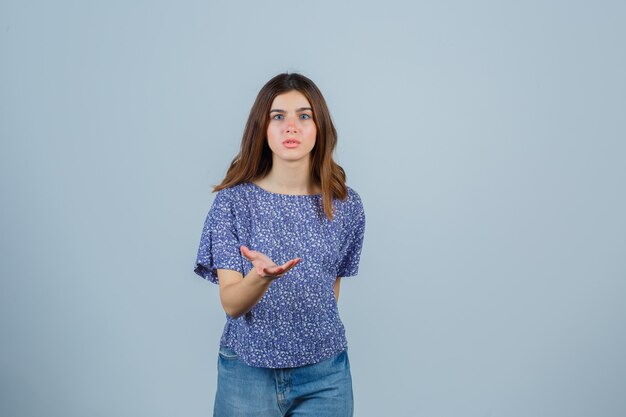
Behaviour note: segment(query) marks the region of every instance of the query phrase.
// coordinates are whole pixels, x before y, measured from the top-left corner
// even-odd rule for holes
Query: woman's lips
[[[289,148],[293,148],[297,147],[300,143],[301,142],[295,139],[287,139],[282,142],[285,147]]]

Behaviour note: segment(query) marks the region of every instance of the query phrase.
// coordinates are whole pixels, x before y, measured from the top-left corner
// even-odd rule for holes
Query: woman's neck
[[[270,192],[283,194],[304,195],[321,193],[321,189],[318,184],[313,183],[310,173],[310,164],[308,160],[290,162],[280,161],[274,161],[272,168],[268,174],[263,178],[256,181],[254,183]]]

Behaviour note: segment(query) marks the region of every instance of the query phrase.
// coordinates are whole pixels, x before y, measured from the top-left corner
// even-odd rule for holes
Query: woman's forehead
[[[311,105],[306,97],[300,92],[296,90],[293,90],[286,93],[281,94],[275,97],[272,103],[272,109],[291,110],[299,108],[307,107],[311,107]]]

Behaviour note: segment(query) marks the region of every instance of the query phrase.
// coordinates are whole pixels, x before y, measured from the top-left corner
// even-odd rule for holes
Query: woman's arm
[[[333,288],[335,295],[336,303],[338,303],[339,294],[340,288],[340,283],[341,277],[337,277],[335,282],[334,284],[334,288]]]
[[[259,301],[272,283],[272,280],[262,277],[256,273],[255,269],[251,270],[244,279],[242,274],[235,270],[217,269],[220,292],[220,299],[225,312],[233,318],[237,318],[251,310]]]
[[[233,270],[221,269],[217,270],[220,293],[220,299],[223,307],[226,313],[233,318],[237,318],[251,310],[260,300],[274,280],[281,277],[301,260],[300,258],[293,259],[280,266],[276,265],[272,260],[265,255],[259,252],[251,250],[242,245],[241,250],[242,254],[247,257],[254,266],[246,276],[245,279],[241,273]]]

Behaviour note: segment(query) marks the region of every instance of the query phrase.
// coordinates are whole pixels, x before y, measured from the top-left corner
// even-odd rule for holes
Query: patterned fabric
[[[228,316],[220,344],[235,351],[243,362],[252,366],[270,368],[296,367],[321,361],[336,355],[347,347],[344,326],[340,319],[333,288],[336,278],[357,275],[365,227],[365,216],[360,196],[349,186],[347,200],[334,200],[334,220],[329,220],[323,211],[321,195],[292,195],[271,193],[251,183],[243,183],[233,187],[219,191],[206,218],[197,255],[195,273],[214,283],[218,283],[217,269],[229,269],[239,271],[244,277],[252,269],[252,265],[240,252],[241,244],[263,253],[279,265],[298,256],[303,260],[282,277],[275,280],[261,299],[250,312],[236,319]]]

